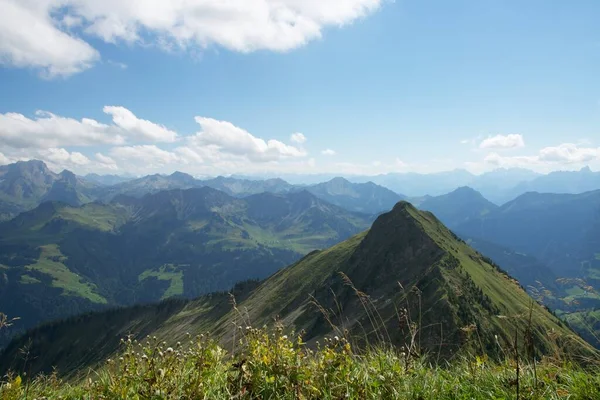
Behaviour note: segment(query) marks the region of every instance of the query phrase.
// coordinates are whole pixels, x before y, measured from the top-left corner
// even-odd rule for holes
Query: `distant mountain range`
[[[403,173],[364,177],[354,176],[349,179],[320,175],[326,182],[307,184],[291,184],[280,178],[262,179],[253,179],[242,177],[219,177],[201,180],[181,172],[176,172],[170,175],[151,175],[139,178],[127,178],[119,176],[90,174],[79,178],[68,171],[56,174],[51,171],[40,161],[28,161],[0,167],[0,220],[10,219],[19,213],[33,208],[45,200],[56,200],[76,205],[96,200],[107,202],[119,195],[138,197],[163,190],[196,188],[206,186],[220,190],[234,197],[243,197],[264,192],[285,193],[306,189],[322,199],[352,211],[376,214],[388,210],[396,202],[407,198],[417,204],[429,198],[443,195],[462,187],[469,187],[481,193],[489,202],[500,205],[528,192],[561,193],[576,194],[600,189],[600,172],[593,172],[588,168],[571,172],[554,172],[547,175],[541,175],[525,169],[500,169],[477,176],[463,170],[432,174]]]
[[[78,207],[56,202],[45,202],[36,208],[0,225],[0,305],[22,319],[14,326],[21,329],[36,325],[40,322],[107,306],[143,303],[173,296],[192,297],[213,291],[229,289],[236,282],[252,278],[263,278],[313,250],[328,247],[368,228],[372,220],[372,216],[351,212],[323,201],[305,190],[284,194],[262,193],[240,199],[208,187],[183,190],[179,189],[164,191],[138,198],[121,195],[108,204],[90,203]]]
[[[474,352],[493,358],[502,358],[503,349],[510,349],[517,331],[535,343],[536,357],[553,352],[553,340],[558,341],[565,352],[574,356],[596,356],[596,352],[543,307],[532,301],[515,280],[460,240],[430,213],[418,211],[408,203],[400,202],[391,211],[379,216],[370,229],[326,250],[314,252],[258,284],[249,282],[232,289],[238,306],[233,310],[229,294],[217,293],[191,301],[169,301],[151,306],[139,306],[86,315],[42,326],[13,342],[0,357],[0,374],[5,373],[7,368],[23,369],[23,358],[18,351],[26,344],[28,349],[27,369],[32,373],[57,371],[60,376],[95,367],[118,350],[120,338],[131,333],[138,341],[150,335],[170,344],[187,340],[186,332],[195,335],[209,330],[226,345],[235,342],[234,333],[240,324],[271,325],[275,319],[287,330],[302,331],[307,346],[314,346],[326,336],[343,335],[353,338],[354,347],[384,343],[411,348],[411,342],[434,360],[443,360]],[[179,204],[171,211],[185,215],[200,215],[204,211]],[[152,197],[151,204],[141,214],[154,214],[164,203],[164,199]],[[208,192],[206,207],[220,205],[217,193]],[[304,193],[300,202],[319,203]],[[145,248],[151,252],[155,244],[150,242]],[[165,269],[163,274],[175,272]],[[248,211],[255,206],[246,205]],[[547,332],[553,332],[552,340]]]

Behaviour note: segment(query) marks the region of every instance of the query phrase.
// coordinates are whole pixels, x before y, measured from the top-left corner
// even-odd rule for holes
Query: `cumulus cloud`
[[[290,137],[290,139],[293,143],[300,144],[300,145],[306,142],[307,139],[304,134],[300,133],[293,133]]]
[[[536,155],[520,156],[502,156],[497,153],[491,153],[486,156],[484,161],[495,166],[512,167],[548,166],[555,165],[581,164],[590,162],[600,160],[600,148],[582,147],[572,143],[564,143],[557,146],[542,148]]]
[[[273,139],[266,141],[253,135],[245,130],[236,126],[229,122],[216,120],[211,118],[197,117],[195,119],[200,126],[202,130],[189,140],[191,145],[197,147],[208,146],[212,146],[220,152],[234,155],[247,157],[250,161],[261,162],[276,161],[281,159],[306,156],[306,152],[299,148],[285,144],[279,141]]]
[[[112,158],[120,160],[123,164],[138,164],[145,165],[149,168],[166,165],[180,161],[180,157],[174,153],[160,148],[155,145],[139,145],[135,146],[124,146],[111,149],[110,154]]]
[[[54,148],[66,146],[88,146],[101,144],[114,145],[122,145],[129,141],[140,142],[172,142],[176,140],[177,134],[161,125],[137,118],[132,112],[122,107],[108,106],[104,108],[104,112],[112,116],[113,124],[108,125],[89,118],[76,119],[60,116],[44,111],[37,111],[33,119],[18,113],[10,113],[0,114],[0,144],[16,148]]]
[[[157,142],[174,142],[177,138],[177,134],[161,125],[156,124],[147,120],[139,119],[130,111],[124,107],[116,106],[106,106],[102,109],[105,113],[111,115],[115,125],[127,132],[128,136],[141,140]]]
[[[547,147],[540,150],[539,157],[540,161],[554,162],[559,163],[583,163],[595,160],[600,158],[600,148],[593,148],[579,147],[578,145],[571,143],[565,143],[555,147]]]
[[[20,67],[31,67],[40,69],[48,76],[67,76],[87,69],[100,58],[99,54],[91,45],[75,35],[73,30],[109,43],[126,42],[130,44],[156,44],[164,48],[185,50],[217,46],[240,52],[251,52],[256,50],[289,51],[321,37],[323,29],[329,26],[339,26],[350,23],[373,12],[380,7],[382,0],[235,0],[225,1],[203,0],[102,0],[41,0],[35,1],[13,0],[0,0],[0,60],[5,64]]]
[[[0,64],[21,68],[25,67],[38,69],[42,76],[51,78],[75,74],[91,67],[100,57],[99,53],[90,45],[78,37],[60,30],[51,16],[52,5],[60,3],[46,0],[34,1],[12,0],[0,0],[0,55]],[[66,19],[65,24],[72,22],[72,19]]]
[[[321,154],[327,156],[333,156],[337,154],[336,151],[335,151],[331,149],[326,149],[322,151],[321,150]]]
[[[525,146],[524,140],[522,135],[518,134],[509,134],[507,135],[498,135],[490,137],[484,140],[480,143],[479,147],[483,149],[505,149],[520,148]]]
[[[51,148],[39,150],[39,154],[41,158],[57,165],[77,165],[79,166],[89,164],[90,160],[86,156],[79,152],[70,152],[63,148]]]

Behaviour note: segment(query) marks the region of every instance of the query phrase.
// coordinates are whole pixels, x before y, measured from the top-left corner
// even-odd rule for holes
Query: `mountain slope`
[[[600,190],[577,195],[569,194],[550,194],[528,193],[479,218],[467,221],[455,228],[463,236],[480,238],[536,257],[545,263],[560,276],[574,276],[582,272],[582,262],[592,260],[598,252],[598,241],[592,231],[595,226],[600,226]]]
[[[307,190],[316,196],[328,202],[352,211],[375,214],[388,210],[394,206],[399,201],[406,198],[382,186],[377,185],[372,182],[362,183],[352,183],[342,177],[338,177],[326,182],[305,187]]]
[[[533,274],[546,279],[540,279],[542,286],[550,291],[542,290],[540,294],[546,304],[561,315],[567,312],[566,319],[576,324],[578,332],[587,337],[600,337],[600,323],[579,323],[587,318],[576,317],[581,314],[592,320],[598,315],[595,311],[600,307],[600,206],[600,190],[581,194],[550,194],[528,193],[506,204],[481,218],[472,220],[458,226],[455,230],[464,238],[473,238],[497,244],[510,249],[512,253],[520,253],[534,257],[551,269],[550,275],[536,269],[535,264],[531,265]],[[520,279],[526,279],[527,275],[521,274]],[[502,262],[501,258],[495,261]]]
[[[231,311],[226,294],[216,294],[185,303],[165,303],[138,310],[130,308],[76,318],[39,328],[11,344],[0,358],[0,364],[7,368],[18,363],[18,348],[30,341],[31,372],[48,371],[54,365],[67,374],[109,356],[118,349],[116,340],[99,341],[92,332],[101,328],[103,337],[117,337],[129,332],[139,339],[151,334],[170,343],[186,340],[186,332],[193,334],[208,331],[222,338],[225,344],[233,345],[236,326],[248,324],[259,326],[272,323],[274,317],[288,329],[303,330],[309,345],[329,334],[349,335],[357,345],[385,341],[404,346],[413,338],[433,358],[449,358],[469,349],[495,357],[512,344],[517,328],[522,339],[527,331],[540,355],[549,352],[552,346],[547,333],[553,330],[559,344],[574,354],[588,355],[596,353],[546,310],[531,300],[516,282],[456,237],[431,214],[418,211],[408,203],[400,202],[391,212],[381,215],[370,230],[326,250],[312,252],[301,260],[271,276],[249,292],[238,291],[236,308]],[[419,332],[410,329],[413,323],[420,327]]]
[[[461,187],[445,195],[425,198],[419,205],[420,209],[434,213],[441,221],[449,227],[453,228],[470,220],[482,217],[499,207],[486,199],[478,192],[468,187]]]
[[[229,289],[235,282],[252,278],[263,278],[313,250],[330,246],[368,228],[372,217],[353,213],[326,203],[307,192],[279,195],[266,193],[239,199],[207,187],[197,189],[164,191],[138,199],[120,195],[112,204],[89,203],[77,208],[63,203],[47,202],[34,209],[0,225],[0,302],[3,312],[22,317],[14,326],[18,329],[30,328],[40,322],[110,305],[128,305],[153,301],[175,296],[194,297],[217,290]]]

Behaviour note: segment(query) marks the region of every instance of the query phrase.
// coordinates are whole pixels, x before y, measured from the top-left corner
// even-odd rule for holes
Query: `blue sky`
[[[153,14],[151,2],[106,0],[38,1],[0,0],[0,8],[10,11],[0,16],[0,163],[40,157],[55,169],[69,168],[77,172],[126,173],[138,174],[181,170],[198,175],[273,172],[368,174],[409,171],[428,172],[466,168],[476,173],[500,167],[524,167],[543,172],[589,166],[600,170],[600,28],[597,22],[600,4],[593,0],[572,2],[476,0],[450,1],[416,1],[344,0],[328,3],[316,0],[235,0],[233,8],[214,6],[207,0],[158,5]],[[34,23],[41,28],[26,32]]]

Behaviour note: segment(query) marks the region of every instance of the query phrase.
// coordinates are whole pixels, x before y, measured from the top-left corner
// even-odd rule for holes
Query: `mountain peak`
[[[336,177],[327,182],[328,184],[341,185],[347,185],[352,183],[346,179],[342,177]]]
[[[405,200],[400,200],[402,201],[397,202],[395,206],[393,208],[391,212],[411,211],[413,211],[411,210],[417,211],[415,207],[409,202]]]

